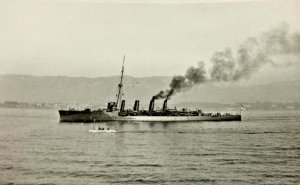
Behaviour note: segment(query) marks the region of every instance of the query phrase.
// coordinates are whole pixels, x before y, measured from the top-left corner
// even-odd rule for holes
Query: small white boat
[[[110,129],[101,129],[103,130],[99,129],[90,129],[89,132],[94,133],[116,133],[116,130]]]

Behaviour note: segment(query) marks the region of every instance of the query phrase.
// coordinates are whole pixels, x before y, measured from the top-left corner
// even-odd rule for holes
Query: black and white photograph
[[[165,185],[300,185],[300,0],[0,0],[0,185],[150,185],[154,184]]]

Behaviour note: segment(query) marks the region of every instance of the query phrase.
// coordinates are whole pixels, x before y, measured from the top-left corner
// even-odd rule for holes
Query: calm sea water
[[[95,125],[118,130],[120,132],[113,134],[95,134],[87,132],[94,124],[74,124],[58,123],[58,113],[54,110],[6,109],[0,109],[0,184],[7,184],[300,184],[300,111],[274,112],[267,111],[261,112],[243,112],[243,122],[210,122],[176,123],[99,123]]]

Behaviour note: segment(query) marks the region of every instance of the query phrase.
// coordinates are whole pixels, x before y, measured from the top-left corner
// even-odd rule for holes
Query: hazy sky
[[[291,31],[300,31],[300,1],[287,0],[281,1],[213,1],[216,3],[204,3],[210,1],[192,1],[182,4],[189,1],[144,1],[145,3],[134,3],[142,1],[128,1],[122,4],[117,1],[75,0],[22,0],[18,1],[12,0],[0,0],[0,74],[12,73],[17,74],[84,76],[91,77],[115,75],[120,73],[123,54],[126,53],[126,75],[141,77],[146,76],[164,76],[184,73],[189,66],[196,65],[198,61],[203,61],[210,67],[210,59],[213,53],[226,47],[237,48],[247,37],[257,36],[262,32],[283,22],[288,23]],[[277,69],[267,66],[252,77],[256,80],[262,80],[266,78],[291,79],[299,78],[299,65],[283,69]]]

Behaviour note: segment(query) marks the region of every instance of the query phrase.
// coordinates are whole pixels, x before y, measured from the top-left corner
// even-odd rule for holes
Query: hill
[[[38,102],[59,103],[92,103],[104,105],[109,101],[113,101],[115,98],[119,76],[91,78],[84,77],[48,76],[42,77],[38,76],[16,75],[0,75],[0,101]],[[248,85],[226,84],[203,84],[193,88],[189,91],[177,95],[172,98],[172,102],[201,102],[224,103],[247,102],[265,101],[282,102],[292,102],[300,100],[300,81],[289,81],[285,82],[276,82],[268,84],[246,86]],[[124,85],[124,98],[131,104],[135,99],[139,99],[143,103],[148,103],[152,96],[160,90],[167,88],[172,77],[150,77],[138,78],[125,76]]]

